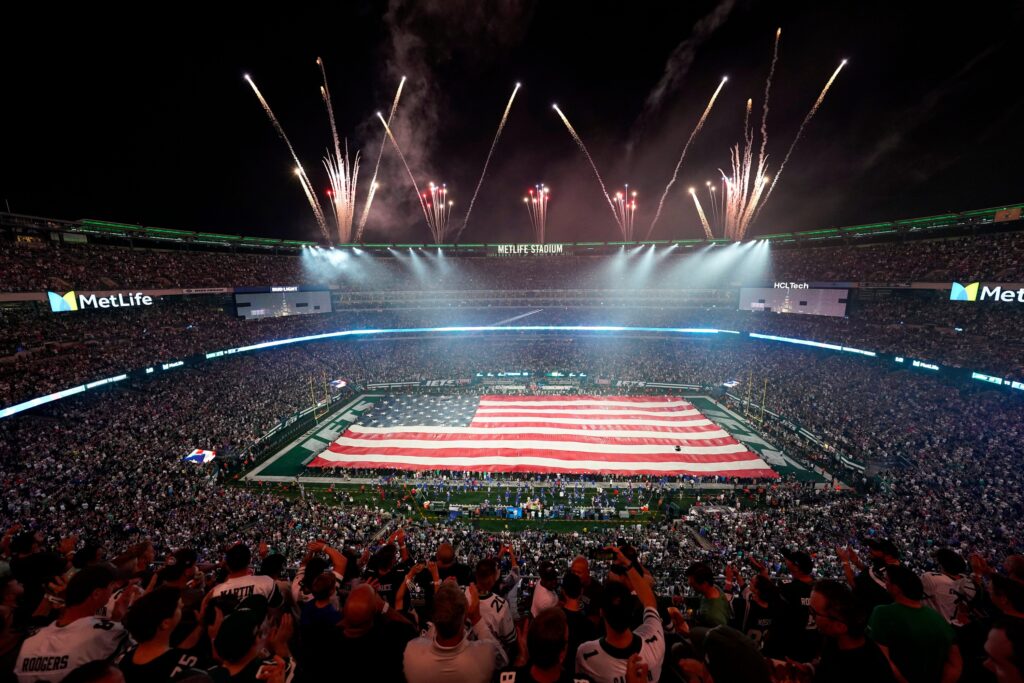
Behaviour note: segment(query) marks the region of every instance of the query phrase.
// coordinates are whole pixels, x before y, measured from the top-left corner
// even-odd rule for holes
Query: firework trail
[[[827,93],[843,67],[848,63],[844,58],[828,80],[814,104],[802,122],[770,186],[762,204],[767,203],[774,188],[780,180],[782,172],[797,144],[801,138],[806,127],[816,113],[823,101]],[[758,213],[754,213],[755,220]]]
[[[356,234],[356,242],[360,242],[367,222],[370,210],[378,185],[376,181],[383,152],[387,138],[387,130],[382,137],[382,138],[371,182],[363,212],[360,218]],[[394,116],[397,109],[406,78],[407,77],[403,76],[397,89],[389,114],[387,121],[388,127]]]
[[[455,238],[456,243],[457,242],[468,222],[475,200],[484,180],[492,156],[507,120],[514,100],[517,93],[522,84],[517,82],[507,104],[501,119],[491,146],[485,161],[480,178],[471,199],[463,222]]]
[[[340,142],[335,121],[325,68],[322,58],[318,57],[316,62],[320,69],[322,75],[323,83],[321,87],[321,94],[324,100],[326,107],[330,124],[335,152],[335,158],[341,159]]]
[[[426,221],[432,232],[433,230],[430,216],[424,199],[425,195],[420,192],[417,184],[403,153],[388,124],[384,119],[381,112],[377,112],[377,116],[384,127],[386,135],[390,139],[396,150],[406,170],[415,191]]]
[[[547,214],[547,207],[550,197],[550,190],[545,184],[539,184],[529,190],[523,200],[529,215],[536,242],[542,245],[545,241]]]
[[[698,122],[684,146],[671,178],[664,191],[659,202],[655,215],[650,226],[647,231],[646,236],[649,239],[661,214],[670,189],[677,180],[679,171],[681,167],[689,146],[702,128],[719,94],[728,77],[724,77],[714,92]]]
[[[427,217],[429,227],[435,244],[440,244],[444,242],[444,238],[448,230],[448,224],[453,204],[448,198],[448,193],[446,185],[437,186],[432,181],[428,187],[428,192],[422,195],[422,201]]]
[[[778,51],[781,35],[781,27],[777,29],[774,45],[772,59],[768,76],[766,80],[762,113],[761,126],[761,133],[762,139],[759,154],[759,160],[764,160],[765,156],[767,141],[767,129],[766,125],[769,108],[769,100],[770,90],[778,58]]]
[[[707,239],[713,239],[713,234],[712,229],[699,201],[695,188],[690,188],[689,192],[694,202],[704,230]]]
[[[329,232],[324,214],[315,194],[312,190],[312,186],[290,141],[269,105],[249,75],[245,73],[244,78],[250,85],[264,109],[276,131],[286,144],[296,164],[296,173],[306,195],[319,227],[325,239],[330,240]]]
[[[630,193],[627,184],[624,190],[615,194],[615,207],[617,218],[621,227],[624,241],[633,241],[634,235],[634,222],[637,206],[637,191]]]
[[[707,190],[711,208],[711,217],[710,221],[713,227],[718,226],[719,222],[719,218],[717,214],[717,202],[715,193],[717,188],[709,181],[705,183]]]
[[[567,118],[557,105],[558,104],[551,105],[559,116],[575,141],[588,160],[599,183],[603,194],[606,199],[619,227],[620,231],[624,229],[620,221],[615,206],[607,190],[594,161],[584,143]]]

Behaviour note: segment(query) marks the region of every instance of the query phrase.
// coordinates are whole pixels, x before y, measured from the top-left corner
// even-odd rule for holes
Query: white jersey
[[[641,658],[649,667],[648,681],[660,680],[662,663],[665,653],[665,641],[661,619],[656,609],[648,607],[644,611],[642,624],[633,631],[633,642],[627,648],[616,648],[607,644],[604,638],[586,642],[579,646],[576,655],[576,673],[589,679],[595,683],[622,683],[626,680],[627,660],[633,654],[639,654]]]
[[[213,588],[211,592],[213,597],[228,594],[233,595],[242,600],[253,595],[261,595],[267,599],[270,607],[279,607],[283,600],[277,587],[276,581],[270,576],[248,575],[229,579]]]
[[[920,576],[925,594],[924,604],[936,610],[950,623],[955,623],[957,605],[966,604],[974,598],[977,592],[974,583],[967,577],[961,577],[954,579],[944,574],[935,572],[926,572]]]
[[[511,655],[517,643],[517,632],[514,622],[513,608],[507,599],[493,593],[487,593],[479,597],[479,606],[481,618],[481,622],[485,624],[492,638],[501,644],[507,653]],[[466,589],[467,599],[470,591]]]
[[[76,668],[91,661],[111,659],[122,652],[128,642],[128,634],[119,623],[96,617],[84,617],[62,627],[55,623],[43,628],[24,642],[19,653],[15,671],[20,683],[56,682],[61,680]]]
[[[559,602],[557,594],[543,586],[538,582],[534,588],[533,596],[531,606],[531,613],[534,618],[544,609],[557,606]]]

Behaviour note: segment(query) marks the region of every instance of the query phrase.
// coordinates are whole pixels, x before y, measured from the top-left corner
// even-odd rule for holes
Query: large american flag
[[[778,475],[757,455],[703,415],[689,402],[676,396],[410,396],[385,398],[310,463],[310,467],[385,468],[404,470],[464,470],[484,472],[516,472],[683,475],[771,478]]]

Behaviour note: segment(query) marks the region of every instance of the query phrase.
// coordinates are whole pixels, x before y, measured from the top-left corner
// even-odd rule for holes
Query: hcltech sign
[[[953,301],[991,301],[1024,303],[1024,288],[1016,289],[1004,289],[1001,285],[989,286],[983,286],[978,282],[971,283],[965,286],[956,282],[952,282],[949,299]]]
[[[52,312],[70,312],[88,309],[99,309],[122,308],[153,305],[153,298],[140,292],[130,293],[117,293],[107,296],[100,296],[96,294],[77,294],[72,290],[63,295],[52,292],[47,293]]]

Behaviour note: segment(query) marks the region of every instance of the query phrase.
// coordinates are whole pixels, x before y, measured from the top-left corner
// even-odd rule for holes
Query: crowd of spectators
[[[683,681],[1019,681],[1024,644],[1024,488],[1021,397],[981,385],[965,386],[862,358],[782,345],[688,339],[508,335],[311,343],[223,359],[65,400],[0,422],[0,530],[0,663],[20,681],[309,680],[489,681],[500,680]],[[343,378],[352,383],[474,377],[478,372],[570,370],[596,377],[709,385],[735,380],[763,391],[770,418],[760,427],[778,445],[861,485],[861,475],[842,471],[834,455],[885,466],[871,484],[842,490],[787,479],[707,492],[684,523],[602,525],[580,532],[482,530],[469,524],[428,519],[405,497],[369,506],[301,493],[292,486],[240,486],[220,461],[204,467],[181,459],[194,448],[216,448],[223,462],[246,454],[261,435],[310,403],[309,377]],[[99,375],[213,348],[340,327],[373,327],[384,319],[414,326],[424,311],[350,312],[256,323],[224,322],[215,300],[185,299],[141,315],[145,329],[87,338],[97,319],[62,317],[49,341],[115,349],[129,359],[102,369],[59,353],[60,363],[33,362],[31,373],[7,373],[4,405],[72,375],[44,371],[48,364]],[[893,327],[957,326],[934,301],[880,301],[863,306]],[[758,316],[758,330],[833,341],[811,316]],[[520,312],[432,310],[432,324],[499,321]],[[963,330],[984,329],[994,340],[1016,341],[997,315],[974,311]],[[869,347],[887,337],[854,316],[840,341]],[[523,320],[535,324],[574,322],[575,310],[546,309]],[[630,322],[680,320],[677,311],[617,312]],[[3,312],[11,328],[32,335],[32,316]],[[394,486],[417,485],[417,479],[394,471],[371,473]],[[722,327],[738,313],[702,311]],[[653,489],[660,483],[637,476],[632,483]],[[820,438],[805,441],[796,425]]]
[[[907,297],[858,302],[846,318],[738,311],[715,307],[676,308],[659,306],[657,300],[644,307],[569,306],[537,308],[451,306],[437,300],[432,307],[339,310],[334,313],[247,321],[233,314],[230,296],[203,296],[160,298],[154,307],[90,312],[86,315],[55,315],[34,306],[0,308],[0,404],[5,406],[97,379],[209,352],[272,340],[340,330],[479,325],[608,325],[670,327],[710,327],[822,341],[980,371],[1015,379],[1024,378],[1024,347],[1015,331],[1024,321],[1019,311],[972,306],[951,307],[933,298]]]

